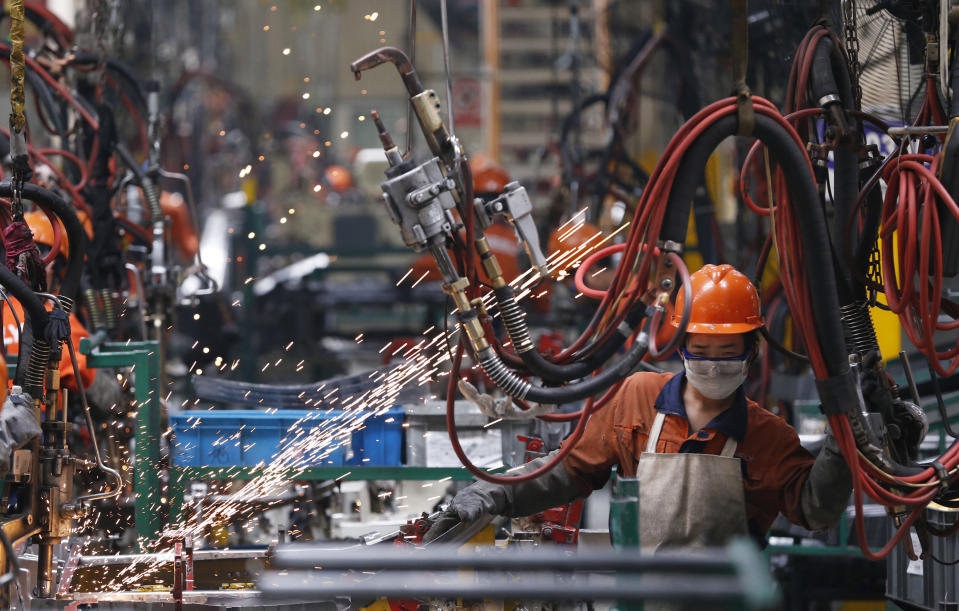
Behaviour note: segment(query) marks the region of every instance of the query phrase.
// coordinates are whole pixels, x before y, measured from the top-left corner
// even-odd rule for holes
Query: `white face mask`
[[[703,395],[711,399],[718,400],[725,399],[734,393],[743,383],[747,377],[748,365],[748,359],[743,361],[736,360],[728,361],[720,361],[704,359],[684,359],[687,379],[692,386]]]

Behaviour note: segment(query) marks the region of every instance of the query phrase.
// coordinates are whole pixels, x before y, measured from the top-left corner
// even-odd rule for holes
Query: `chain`
[[[855,0],[846,0],[843,4],[844,14],[844,27],[846,52],[850,75],[854,92],[855,102],[855,107],[861,110],[862,92],[860,82],[861,68],[858,58],[859,47],[857,21],[857,12]]]
[[[882,277],[881,258],[878,243],[873,245],[868,258],[866,269],[866,275],[874,284],[868,288],[869,301],[871,305],[875,306],[877,297],[877,290],[873,287],[876,285],[881,285],[883,281]]]

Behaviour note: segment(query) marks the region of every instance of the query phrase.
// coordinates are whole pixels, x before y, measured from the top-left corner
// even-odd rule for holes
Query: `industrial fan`
[[[948,67],[948,21],[949,1],[923,0],[844,0],[843,5],[844,23],[848,49],[850,33],[854,31],[858,45],[862,110],[879,117],[892,124],[912,124],[922,104],[928,52],[932,68],[937,71],[940,92],[948,98],[946,71]]]

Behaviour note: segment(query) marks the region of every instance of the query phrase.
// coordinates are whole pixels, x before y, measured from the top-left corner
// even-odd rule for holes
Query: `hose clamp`
[[[842,101],[838,94],[828,94],[823,96],[818,100],[818,104],[820,107],[824,107],[828,105],[834,103]]]
[[[941,489],[945,489],[950,486],[948,470],[938,459],[930,464],[934,469],[939,480]]]
[[[660,250],[670,252],[674,252],[680,255],[683,251],[683,244],[672,240],[664,240],[659,245]]]

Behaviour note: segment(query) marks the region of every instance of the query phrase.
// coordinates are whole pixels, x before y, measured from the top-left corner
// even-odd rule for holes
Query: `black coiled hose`
[[[845,240],[844,229],[846,220],[860,190],[858,146],[862,141],[862,131],[860,122],[850,117],[846,110],[855,108],[851,82],[845,60],[837,48],[831,36],[823,36],[816,45],[810,78],[809,89],[815,103],[829,109],[846,134],[846,138],[837,138],[839,144],[833,152],[835,168],[834,190],[832,203],[834,211],[832,240],[837,252],[844,252]],[[840,302],[845,306],[864,297],[865,293],[861,284],[852,282],[852,273],[840,264],[839,257],[835,258]]]
[[[496,385],[510,396],[539,403],[559,405],[581,400],[595,395],[609,388],[629,375],[646,354],[648,347],[648,333],[643,329],[634,343],[622,358],[598,375],[570,385],[550,388],[535,386],[512,372],[491,348],[487,348],[478,355],[478,360],[484,371]]]
[[[14,383],[24,387],[31,396],[38,397],[42,395],[44,386],[44,375],[49,356],[50,346],[44,339],[49,319],[49,315],[40,299],[18,276],[4,265],[0,265],[0,283],[8,293],[17,299],[22,306],[27,316],[24,322],[24,331],[21,337],[20,351]],[[37,380],[36,370],[42,370]]]
[[[570,364],[558,364],[550,362],[540,354],[531,341],[524,319],[525,315],[515,300],[515,294],[511,286],[507,285],[493,290],[502,320],[512,343],[524,364],[532,374],[551,382],[566,382],[578,379],[588,375],[602,365],[620,349],[642,319],[646,307],[636,308],[630,312],[626,320],[590,354],[581,360]]]
[[[754,135],[766,145],[785,177],[789,195],[796,213],[808,275],[809,291],[818,298],[812,300],[812,307],[822,353],[830,376],[841,376],[849,370],[840,320],[835,276],[828,230],[819,202],[818,190],[809,172],[807,159],[804,153],[782,126],[773,119],[756,113]],[[681,243],[685,240],[692,197],[701,182],[708,157],[723,139],[736,134],[738,123],[736,115],[729,115],[719,119],[704,131],[690,147],[680,164],[668,204],[661,238]]]

